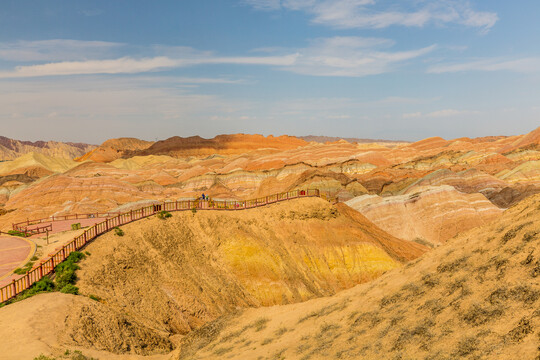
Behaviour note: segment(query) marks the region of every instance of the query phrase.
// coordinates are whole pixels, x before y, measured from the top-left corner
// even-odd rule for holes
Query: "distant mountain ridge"
[[[271,135],[267,137],[256,134],[231,134],[216,136],[210,139],[203,138],[199,136],[183,137],[176,136],[155,142],[150,142],[133,138],[121,138],[108,140],[101,145],[75,160],[80,161],[91,160],[97,162],[110,162],[122,158],[129,158],[135,156],[164,155],[175,157],[204,157],[217,154],[222,155],[230,155],[265,149],[282,150],[294,149],[300,146],[307,146],[308,142],[293,136],[284,135],[277,137]]]
[[[71,159],[81,156],[97,147],[96,145],[80,143],[49,141],[37,141],[35,142],[11,139],[0,135],[0,161],[11,160],[15,159],[21,156],[32,152],[55,157],[67,158]]]
[[[308,142],[320,142],[318,143],[335,142],[340,140],[344,140],[351,143],[376,143],[374,142],[381,143],[410,143],[410,141],[396,140],[371,139],[355,138],[337,137],[323,136],[309,135],[307,136],[298,136],[298,138],[304,140]]]

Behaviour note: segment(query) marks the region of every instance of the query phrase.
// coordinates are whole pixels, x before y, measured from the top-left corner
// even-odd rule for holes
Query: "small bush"
[[[223,348],[219,348],[214,351],[214,354],[220,356],[232,351],[233,348],[231,347],[221,347]]]
[[[115,235],[120,236],[124,236],[124,232],[121,228],[117,227],[114,228],[115,234]]]
[[[101,302],[99,301],[103,300],[98,296],[94,295],[90,294],[92,295],[89,295],[89,298],[95,301]]]
[[[31,261],[27,263],[21,268],[17,268],[13,271],[14,273],[19,275],[23,275],[30,271],[32,268],[34,263],[35,262]]]
[[[254,327],[256,332],[258,332],[266,328],[267,324],[269,321],[269,319],[267,318],[258,318],[253,324]]]
[[[51,279],[46,276],[42,278],[42,279],[35,283],[31,289],[37,293],[42,292],[49,292],[54,290],[54,284]]]
[[[84,254],[88,256],[91,256],[91,253],[89,251],[85,251]]]
[[[478,341],[476,338],[470,337],[469,338],[465,338],[461,340],[458,344],[457,348],[456,353],[459,357],[464,357],[469,355],[477,351],[478,349]]]
[[[75,271],[79,269],[79,265],[75,264],[86,256],[81,252],[76,251],[71,253],[65,261],[61,263],[55,268],[56,276],[56,285],[58,289],[63,289],[66,285],[75,283],[76,279]]]
[[[26,274],[27,270],[26,270],[22,268],[17,268],[12,272],[18,275],[22,275]]]
[[[164,220],[173,216],[172,215],[170,212],[166,211],[162,211],[157,214],[157,216],[158,218]]]
[[[493,320],[502,316],[505,311],[500,307],[495,307],[483,308],[477,304],[473,304],[462,316],[462,320],[473,327],[477,326],[482,325]]]
[[[73,223],[75,224],[71,224],[71,229],[73,230],[77,230],[81,229],[81,223]]]
[[[54,283],[46,276],[45,276],[31,287],[20,294],[14,299],[8,301],[4,304],[7,304],[25,299],[40,293],[49,292],[54,291]]]
[[[45,356],[44,354],[40,354],[40,355],[36,357],[35,356],[33,360],[56,360],[56,358],[52,357]]]
[[[38,257],[34,255],[30,260],[33,261],[37,261],[39,258]]]
[[[71,284],[68,284],[64,286],[60,291],[62,293],[77,295],[79,290],[78,287],[75,286]]]
[[[8,233],[9,235],[23,237],[27,237],[26,233],[21,232],[16,230],[9,230]]]

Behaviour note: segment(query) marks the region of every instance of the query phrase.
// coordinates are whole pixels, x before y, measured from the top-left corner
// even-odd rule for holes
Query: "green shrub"
[[[40,354],[40,355],[34,358],[33,360],[56,360],[56,358],[52,357],[45,356],[44,354]]]
[[[26,237],[28,236],[24,233],[16,230],[9,230],[8,233],[9,235],[22,237]]]
[[[45,276],[31,287],[20,294],[15,298],[10,300],[3,304],[8,304],[13,302],[20,301],[40,293],[50,292],[54,290],[54,283],[46,276]]]
[[[27,270],[26,270],[22,268],[17,268],[12,272],[18,275],[23,275],[27,273]]]
[[[54,284],[52,280],[49,277],[45,276],[40,280],[33,285],[29,290],[33,290],[37,293],[42,292],[49,292],[54,290]]]
[[[114,228],[115,231],[115,235],[120,236],[124,236],[124,232],[121,228],[117,227]]]
[[[76,263],[86,256],[81,252],[75,251],[70,254],[65,261],[57,265],[55,268],[56,277],[54,283],[50,278],[46,276],[32,285],[29,289],[25,290],[14,298],[5,302],[0,305],[2,307],[8,304],[19,301],[43,292],[51,292],[55,290],[71,294],[78,294],[78,288],[74,284],[77,278],[75,272],[79,267]],[[32,268],[33,262],[29,262],[20,270],[27,271]]]
[[[71,224],[71,229],[73,230],[77,230],[81,229],[81,224],[79,223],[73,223],[75,224]]]
[[[55,267],[56,279],[56,287],[59,289],[63,289],[66,285],[70,284],[74,284],[77,278],[75,272],[77,270],[80,268],[76,263],[86,256],[81,252],[75,251],[70,254],[66,260]]]
[[[164,220],[173,216],[172,215],[170,212],[166,211],[162,211],[157,214],[157,216],[158,218]]]
[[[100,302],[102,299],[98,296],[94,295],[90,294],[92,295],[89,295],[89,298],[96,301]]]
[[[25,265],[25,266],[21,268],[17,268],[13,271],[15,274],[22,275],[26,274],[28,272],[32,269],[34,263],[35,262],[31,261],[26,264]]]
[[[75,286],[71,284],[68,284],[64,286],[60,291],[62,293],[77,295],[79,290],[78,287]]]
[[[38,257],[34,255],[30,260],[33,261],[37,261],[39,258]]]

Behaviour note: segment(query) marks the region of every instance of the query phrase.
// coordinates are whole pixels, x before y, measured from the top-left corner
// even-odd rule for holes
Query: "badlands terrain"
[[[455,359],[540,359],[540,300],[538,240],[540,235],[540,128],[524,135],[445,140],[436,136],[416,142],[343,140],[314,136],[219,135],[212,139],[175,137],[155,142],[130,138],[110,139],[99,146],[55,143],[31,143],[9,140],[0,162],[0,230],[9,231],[13,222],[58,215],[128,211],[145,205],[200,197],[203,193],[216,200],[246,200],[298,189],[320,189],[321,198],[302,198],[242,211],[217,211],[175,212],[166,220],[151,217],[123,226],[124,237],[111,232],[96,239],[84,249],[90,254],[80,262],[76,283],[80,295],[45,293],[0,308],[0,353],[11,359],[33,359],[41,354],[58,358],[70,358],[66,350],[80,350],[89,358],[210,359],[217,358],[260,359]],[[46,248],[41,235],[29,238],[37,244],[36,257],[45,259],[50,251],[77,234],[75,230],[52,235],[53,244]]]

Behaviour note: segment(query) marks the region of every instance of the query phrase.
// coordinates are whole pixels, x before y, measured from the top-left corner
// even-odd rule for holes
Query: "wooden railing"
[[[319,197],[320,193],[318,189],[311,189],[309,190],[297,190],[273,195],[250,200],[240,201],[189,200],[172,202],[165,202],[144,207],[116,215],[92,226],[71,241],[47,259],[41,262],[25,275],[9,284],[0,288],[0,303],[7,301],[30,287],[45,276],[54,272],[55,267],[67,258],[72,252],[80,250],[88,243],[100,235],[116,227],[154,215],[162,211],[213,210],[243,210],[303,197]],[[40,219],[26,222],[35,224]]]
[[[108,212],[106,213],[77,214],[63,215],[31,220],[27,220],[22,222],[12,224],[13,231],[14,230],[22,232],[26,231],[29,226],[58,221],[73,220],[95,218],[107,218],[115,216],[121,214],[118,212]]]

